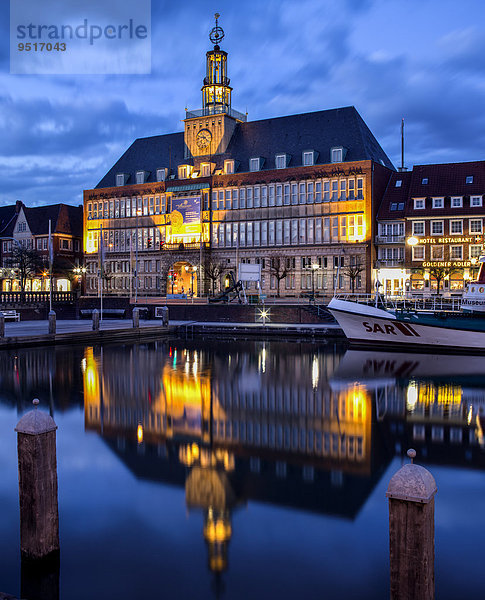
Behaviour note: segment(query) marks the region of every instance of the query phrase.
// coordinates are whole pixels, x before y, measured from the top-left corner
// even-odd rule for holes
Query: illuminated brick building
[[[476,275],[478,266],[477,261],[482,252],[485,215],[485,161],[457,163],[420,165],[407,172],[392,173],[390,181],[377,215],[378,222],[376,275],[387,294],[396,295],[406,292],[416,295],[430,295],[439,291],[450,295],[462,293],[465,283]]]
[[[94,188],[84,192],[84,247],[88,272],[86,294],[97,295],[100,280],[100,238],[104,237],[103,287],[108,294],[154,296],[191,291],[196,295],[207,294],[212,284],[227,286],[229,270],[237,272],[239,263],[261,264],[261,286],[264,293],[296,296],[309,291],[332,293],[334,289],[371,292],[371,283],[375,213],[393,169],[392,164],[354,107],[348,107],[249,122],[246,115],[232,109],[230,80],[227,75],[227,53],[218,46],[224,34],[217,25],[210,34],[214,48],[207,52],[201,109],[186,111],[183,132],[137,139]],[[216,265],[223,274],[217,281],[210,275]]]

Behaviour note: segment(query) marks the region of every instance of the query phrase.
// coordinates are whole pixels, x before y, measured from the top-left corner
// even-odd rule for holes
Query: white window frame
[[[261,165],[261,161],[260,157],[253,157],[249,159],[249,171],[252,172],[260,171]]]
[[[414,198],[414,209],[416,210],[425,209],[425,198]]]
[[[140,171],[136,171],[136,184],[144,184],[146,181],[146,171],[142,170],[138,170]]]
[[[156,177],[158,182],[165,181],[167,177],[167,175],[168,169],[166,168],[158,168],[156,172]]]
[[[440,236],[444,235],[444,221],[442,220],[432,220],[430,224],[430,235],[433,236]],[[433,230],[435,224],[438,224],[441,223],[441,232],[437,233],[436,234]]]
[[[116,186],[119,187],[120,187],[125,185],[125,174],[123,173],[117,173],[116,176]]]
[[[425,259],[425,246],[423,245],[414,245],[416,246],[412,246],[412,260],[415,261],[424,261]],[[418,250],[420,255],[422,256],[418,256]]]
[[[480,217],[476,219],[469,219],[469,233],[472,234],[482,234],[483,232],[483,221]],[[479,230],[475,231],[472,227],[472,223],[479,223],[480,225]]]
[[[228,160],[225,160],[224,163],[224,172],[227,174],[234,174],[235,170],[235,161],[232,159]]]
[[[330,162],[333,163],[338,163],[343,162],[343,147],[332,147],[330,151]]]
[[[463,205],[463,199],[460,195],[460,197],[451,197],[451,207],[454,208],[461,208]]]
[[[473,207],[480,207],[483,205],[483,201],[482,196],[471,196],[470,199],[470,206]]]
[[[211,174],[211,167],[210,163],[201,163],[201,167],[200,172],[201,177],[209,177]]]
[[[425,221],[413,221],[412,224],[412,230],[413,236],[424,236],[425,234]],[[421,233],[417,233],[416,230],[416,225],[422,225],[423,227],[423,232]]]
[[[304,151],[302,154],[302,165],[305,166],[312,166],[314,165],[315,157],[315,152],[313,151]]]
[[[456,260],[463,260],[463,245],[451,245],[450,248],[450,259],[451,261]],[[453,256],[453,250],[459,248],[460,250],[460,256],[458,257]]]
[[[287,154],[283,153],[281,153],[275,155],[275,168],[278,169],[283,169],[287,167]]]
[[[444,197],[433,197],[432,200],[432,207],[433,209],[438,208],[444,208]]]
[[[468,246],[469,250],[469,257],[470,259],[475,258],[479,258],[482,252],[482,244],[471,244]],[[474,249],[475,251],[472,250]]]
[[[431,245],[430,256],[430,260],[433,261],[440,261],[444,260],[444,245],[440,244],[436,245]],[[438,249],[440,250],[440,256],[435,256],[435,252],[439,250]]]
[[[449,228],[450,235],[462,235],[463,233],[463,220],[459,219],[461,220],[450,220]],[[457,224],[461,225],[460,226],[460,230],[459,231],[455,231],[453,230],[453,226]]]

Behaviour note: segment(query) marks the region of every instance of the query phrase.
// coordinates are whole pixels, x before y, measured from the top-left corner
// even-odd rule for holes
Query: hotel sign
[[[415,238],[418,240],[418,244],[452,244],[473,243],[481,243],[483,240],[483,236],[479,235],[474,236],[464,237],[437,237]]]
[[[465,261],[431,261],[423,262],[421,266],[424,268],[457,268],[470,267],[473,265],[469,259]]]

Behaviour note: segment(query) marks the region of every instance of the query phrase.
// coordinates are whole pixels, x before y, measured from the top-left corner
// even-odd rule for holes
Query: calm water
[[[436,587],[439,600],[484,596],[483,541],[485,530],[485,439],[485,358],[359,352],[332,345],[216,340],[117,346],[22,350],[0,354],[0,591],[26,595],[35,600],[35,585],[19,561],[19,522],[15,424],[39,396],[42,410],[50,411],[59,427],[57,436],[61,549],[60,578],[54,572],[40,595],[43,599],[198,598],[258,599],[331,598],[385,599],[388,595],[388,513],[385,493],[390,477],[400,468],[407,448],[417,448],[419,462],[431,470],[439,486],[436,501]]]

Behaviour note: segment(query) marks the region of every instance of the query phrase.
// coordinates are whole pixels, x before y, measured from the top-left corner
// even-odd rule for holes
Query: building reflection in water
[[[392,458],[415,446],[422,461],[484,467],[483,421],[485,394],[480,387],[485,381],[485,359],[350,351],[343,355],[334,348],[314,345],[219,341],[204,343],[204,349],[189,341],[99,349],[87,348],[82,361],[86,428],[100,432],[108,445],[138,477],[184,485],[187,507],[201,510],[210,571],[220,575],[228,566],[228,545],[233,535],[232,512],[252,499],[351,518],[355,518]]]
[[[132,346],[124,348],[86,349],[82,362],[84,386],[86,428],[100,432],[111,447],[138,476],[184,484],[188,509],[201,509],[204,521],[203,534],[208,547],[209,569],[217,574],[227,569],[228,547],[232,534],[231,515],[235,508],[251,498],[354,518],[372,490],[382,469],[375,469],[371,459],[373,409],[371,396],[364,386],[357,384],[345,390],[333,391],[328,381],[340,357],[338,353],[320,350],[312,345],[280,344],[259,343],[255,353],[254,346],[225,342],[204,350],[181,343]]]

